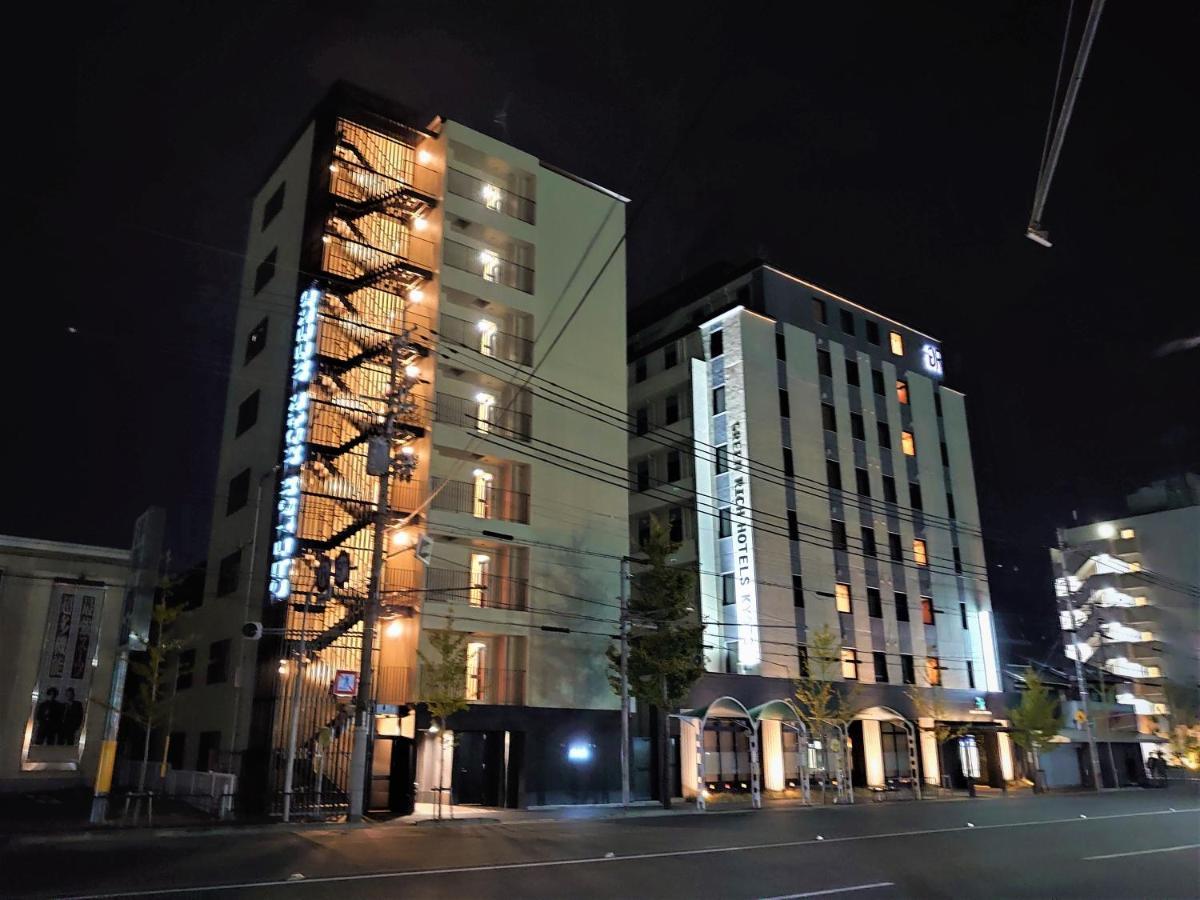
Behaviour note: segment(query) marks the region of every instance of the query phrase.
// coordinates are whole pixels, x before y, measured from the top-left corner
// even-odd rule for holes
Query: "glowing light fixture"
[[[428,733],[433,734],[439,733],[440,729],[437,723],[432,723],[428,729]]]
[[[418,162],[422,165],[428,165],[432,160],[432,155],[428,150],[422,149],[418,151],[417,158]]]
[[[329,171],[332,173],[336,173],[338,170],[338,168],[336,164],[331,164],[329,167]]]
[[[424,297],[423,291],[419,288],[413,288],[408,291],[407,297],[411,303],[420,303]]]
[[[592,750],[590,745],[582,743],[574,743],[568,746],[567,757],[569,761],[577,763],[589,762],[592,758]]]
[[[1120,538],[1124,540],[1134,539],[1135,533],[1134,529],[1126,528],[1120,531]]]
[[[1110,523],[1102,523],[1097,526],[1097,533],[1100,538],[1105,539],[1111,539],[1117,534],[1115,526]]]
[[[420,377],[421,371],[419,367],[415,364],[406,365],[405,372],[406,376],[411,379],[416,379]]]
[[[405,530],[396,530],[392,536],[392,545],[397,548],[402,548],[408,546],[411,542],[411,537]]]
[[[428,226],[428,222],[426,218],[422,216],[413,218],[412,223],[412,228],[417,231],[424,231]]]
[[[403,630],[403,626],[399,620],[394,620],[389,622],[385,629],[385,636],[389,638],[395,638],[400,636]]]

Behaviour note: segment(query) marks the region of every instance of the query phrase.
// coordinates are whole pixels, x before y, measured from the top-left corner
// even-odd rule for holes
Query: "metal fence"
[[[435,421],[485,433],[493,433],[500,437],[526,441],[530,440],[531,430],[531,417],[528,413],[503,408],[497,403],[483,404],[478,400],[438,391],[435,406]]]
[[[490,486],[485,492],[479,492],[475,484],[470,482],[451,481],[434,477],[433,482],[434,495],[431,504],[435,510],[468,514],[481,518],[524,523],[529,522],[529,494]]]
[[[502,257],[494,251],[470,246],[446,239],[443,243],[443,259],[445,264],[478,276],[486,280],[528,293],[534,293],[534,270]]]
[[[526,366],[532,365],[533,351],[533,342],[526,338],[500,331],[494,332],[486,344],[477,322],[472,322],[442,313],[439,324],[438,333],[444,339],[475,350],[503,361]]]
[[[536,205],[533,200],[492,184],[476,177],[451,167],[447,172],[447,192],[478,203],[488,208],[531,224],[535,222]]]

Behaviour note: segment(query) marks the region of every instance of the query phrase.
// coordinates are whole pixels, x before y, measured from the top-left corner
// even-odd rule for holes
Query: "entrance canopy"
[[[788,700],[782,699],[773,700],[750,709],[748,713],[756,725],[763,721],[779,721],[808,733],[798,709]]]
[[[732,697],[724,696],[714,700],[706,706],[679,713],[679,718],[689,718],[701,720],[701,730],[708,719],[730,719],[741,720],[753,727],[755,720],[751,714],[741,702]]]

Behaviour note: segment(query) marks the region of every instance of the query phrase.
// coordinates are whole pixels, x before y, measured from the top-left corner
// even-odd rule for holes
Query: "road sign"
[[[1074,718],[1078,726],[1082,728],[1087,724],[1087,714],[1081,709],[1075,711]]]
[[[331,690],[332,694],[337,697],[352,697],[356,695],[358,687],[358,673],[352,670],[338,670],[332,683]]]

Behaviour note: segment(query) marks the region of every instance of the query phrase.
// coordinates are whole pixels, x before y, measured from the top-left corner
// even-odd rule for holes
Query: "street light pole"
[[[620,750],[622,806],[627,809],[630,804],[630,706],[628,676],[629,638],[629,617],[628,613],[630,562],[628,557],[623,557],[620,564],[620,671],[621,693],[621,745]]]
[[[1093,785],[1096,792],[1101,790],[1099,760],[1089,708],[1088,692],[1083,666],[1077,644],[1073,636],[1070,640],[1077,645],[1072,648],[1076,680],[1088,738],[1090,758],[1093,772]],[[1060,528],[1057,532],[1059,556],[1059,568],[1070,625],[1070,630],[1064,633],[1064,644],[1067,640],[1066,635],[1077,635],[1077,627],[1074,613],[1073,594],[1070,584],[1066,556],[1065,531]]]

